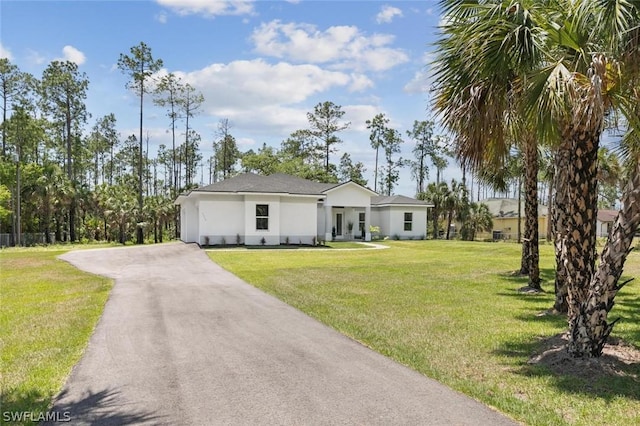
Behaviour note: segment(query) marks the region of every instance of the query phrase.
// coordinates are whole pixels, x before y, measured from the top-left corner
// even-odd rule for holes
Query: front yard
[[[42,412],[46,412],[52,399],[61,388],[72,368],[81,356],[100,316],[112,285],[110,280],[82,272],[55,257],[70,249],[58,247],[54,248],[10,249],[0,251],[0,372],[1,376],[0,423],[13,423],[12,418],[20,424],[29,423],[28,419],[39,419]]]
[[[208,253],[212,259],[255,286],[268,292],[371,348],[487,404],[528,425],[595,424],[640,425],[640,364],[623,365],[623,370],[595,378],[586,378],[568,373],[555,373],[545,366],[528,363],[532,354],[540,350],[544,340],[565,331],[565,318],[540,314],[553,305],[553,250],[551,246],[541,246],[541,274],[546,295],[524,295],[515,291],[526,284],[526,279],[511,277],[511,272],[519,267],[520,246],[515,244],[442,241],[391,241],[389,250],[244,251],[240,252],[216,251]],[[614,335],[640,348],[640,286],[634,282],[624,288],[612,313],[612,318],[621,316],[622,320],[615,328]],[[626,270],[629,276],[640,276],[640,253],[631,253]]]

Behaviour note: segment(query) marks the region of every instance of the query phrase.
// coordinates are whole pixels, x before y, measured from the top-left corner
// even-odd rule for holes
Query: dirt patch
[[[565,351],[568,340],[568,333],[563,333],[541,341],[541,350],[529,359],[528,364],[545,366],[558,375],[567,375],[587,379],[594,379],[614,376],[638,379],[638,375],[632,372],[634,365],[640,365],[640,349],[634,347],[617,338],[610,338],[603,351],[603,355],[599,358],[573,358]]]

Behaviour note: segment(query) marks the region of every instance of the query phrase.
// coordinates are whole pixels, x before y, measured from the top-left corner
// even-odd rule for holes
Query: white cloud
[[[163,11],[159,13],[155,15],[154,14],[154,19],[158,22],[162,24],[163,24],[167,23],[168,19],[168,16],[166,12],[164,11]]]
[[[9,60],[13,60],[13,56],[10,50],[6,48],[0,43],[0,58],[5,58]]]
[[[29,64],[36,65],[41,65],[46,62],[46,57],[39,53],[39,52],[29,49],[27,55],[27,60]]]
[[[282,62],[271,64],[261,59],[233,61],[227,64],[212,64],[202,69],[189,72],[175,71],[176,75],[202,92],[205,98],[204,113],[211,116],[230,118],[238,128],[252,128],[271,135],[276,134],[286,135],[295,129],[307,126],[306,113],[309,107],[304,103],[311,98],[336,88],[354,91],[366,89],[373,84],[366,76],[355,73],[351,74],[334,70],[327,70],[312,64],[293,64]],[[166,73],[164,69],[159,75]]]
[[[366,127],[366,121],[372,119],[377,114],[381,112],[379,106],[373,105],[366,105],[363,104],[359,105],[347,105],[342,108],[345,112],[344,119],[351,122],[350,131],[357,131],[366,132],[370,131]]]
[[[75,62],[78,65],[82,65],[86,60],[85,54],[73,46],[67,45],[62,48],[63,57],[56,60]]]
[[[413,94],[428,93],[430,88],[431,83],[427,70],[415,72],[413,79],[404,86],[403,91],[408,94]]]
[[[207,17],[211,17],[223,15],[237,15],[254,14],[254,9],[253,0],[156,0],[157,3],[170,9],[181,15],[201,14]]]
[[[395,17],[402,17],[404,12],[398,8],[387,5],[384,5],[381,9],[381,11],[377,14],[376,19],[377,24],[387,23],[391,23]]]
[[[394,36],[383,34],[365,35],[356,26],[333,26],[324,31],[319,31],[315,25],[301,23],[293,23],[283,24],[278,19],[268,23],[264,23],[253,32],[251,39],[254,43],[256,52],[268,56],[300,62],[329,64],[333,69],[352,69],[358,71],[372,70],[377,71],[384,71],[409,60],[404,50],[390,47],[394,40]]]

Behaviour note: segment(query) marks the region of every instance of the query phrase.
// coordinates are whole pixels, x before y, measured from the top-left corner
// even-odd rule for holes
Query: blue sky
[[[209,157],[219,119],[227,118],[241,150],[258,149],[264,143],[277,147],[293,130],[307,127],[306,115],[318,102],[331,101],[341,106],[352,127],[340,135],[344,142],[332,160],[336,163],[344,151],[350,153],[353,160],[364,162],[369,185],[373,187],[374,153],[370,147],[365,121],[381,111],[391,119],[391,125],[404,134],[414,121],[430,118],[427,69],[439,19],[436,1],[295,1],[150,0],[146,1],[1,1],[0,55],[38,77],[52,59],[67,59],[77,63],[90,79],[87,106],[93,116],[88,123],[88,129],[100,116],[114,112],[122,138],[137,133],[137,100],[125,88],[127,78],[115,66],[120,54],[143,41],[152,48],[154,57],[164,60],[164,72],[175,72],[205,95],[203,112],[193,121],[193,128],[201,134],[203,156]],[[145,131],[149,132],[151,145],[170,144],[169,123],[164,111],[152,104],[150,95],[145,111]],[[405,169],[396,192],[414,196],[415,186]],[[413,143],[406,138],[402,156],[409,159]],[[455,165],[445,171],[445,179],[456,177]],[[430,173],[431,180],[435,180],[435,170]]]

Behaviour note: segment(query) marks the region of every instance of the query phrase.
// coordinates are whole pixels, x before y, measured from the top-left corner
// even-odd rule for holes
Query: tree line
[[[173,203],[178,194],[203,184],[211,184],[243,172],[267,174],[284,173],[322,182],[352,181],[367,186],[364,163],[354,161],[347,152],[335,158],[342,140],[340,136],[352,124],[343,120],[344,112],[341,106],[328,101],[318,103],[307,115],[308,127],[292,132],[278,147],[266,146],[241,152],[234,136],[232,123],[226,118],[220,119],[210,143],[213,154],[205,158],[202,153],[204,138],[193,126],[193,118],[201,113],[205,99],[198,90],[173,73],[160,72],[164,65],[163,61],[154,57],[150,47],[142,42],[119,56],[117,66],[128,79],[125,87],[139,99],[139,127],[136,134],[122,135],[118,132],[118,121],[114,112],[95,119],[85,105],[90,78],[71,61],[52,61],[38,78],[21,70],[7,58],[0,59],[0,95],[2,99],[2,154],[0,158],[0,233],[10,234],[10,245],[23,245],[22,233],[42,233],[46,243],[97,240],[127,242],[159,241],[179,236],[179,215]],[[436,167],[438,181],[446,164],[448,138],[433,134],[434,122],[416,120],[412,129],[406,132],[406,139],[414,141],[413,159],[400,158],[401,147],[405,140],[399,131],[391,127],[385,114],[378,114],[366,123],[370,133],[370,146],[376,153],[373,187],[378,193],[391,195],[398,184],[400,168],[409,167],[416,184],[416,195],[425,192],[430,166]],[[151,97],[155,106],[164,110],[172,145],[159,144],[156,151],[144,124],[145,97]]]

